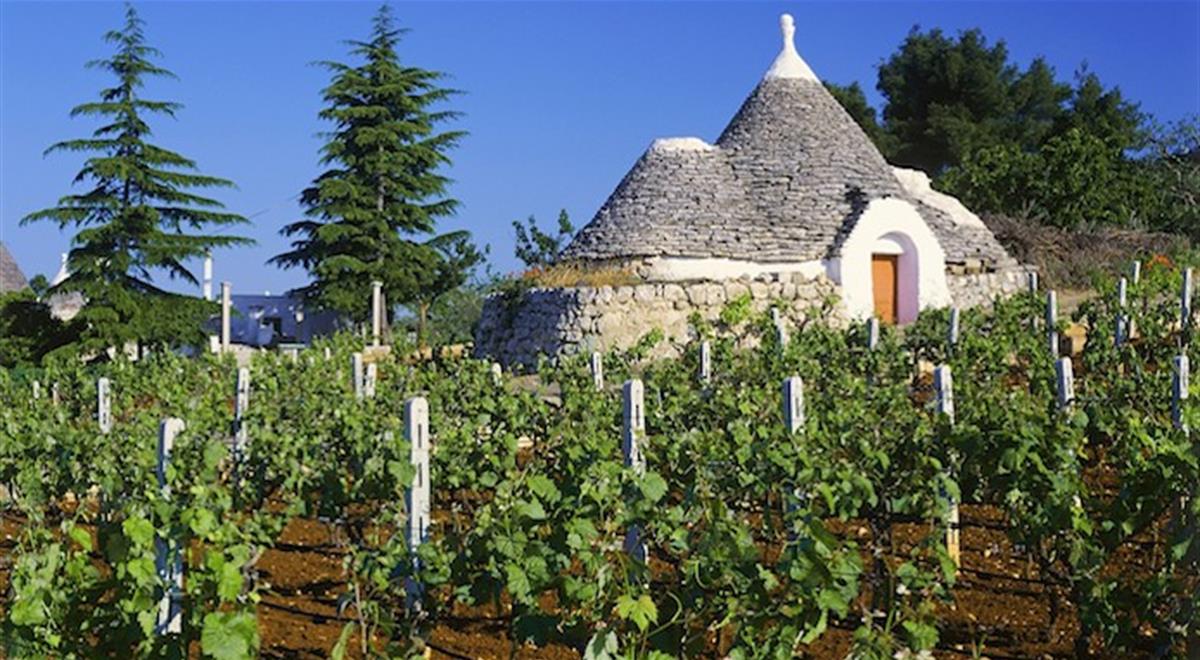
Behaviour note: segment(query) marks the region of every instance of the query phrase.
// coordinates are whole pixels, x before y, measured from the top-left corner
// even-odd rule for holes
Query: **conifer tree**
[[[28,214],[21,223],[48,221],[77,229],[67,263],[72,274],[49,293],[81,293],[87,302],[70,325],[84,349],[93,351],[137,342],[144,346],[198,343],[203,337],[202,323],[212,307],[202,299],[168,292],[155,285],[153,271],[164,272],[170,278],[198,284],[186,263],[216,248],[248,243],[248,239],[211,232],[247,221],[242,216],[222,211],[222,204],[195,192],[205,188],[233,186],[229,180],[199,174],[193,160],[150,142],[149,116],[175,116],[181,104],[142,98],[141,91],[148,78],[174,78],[173,74],[151,61],[162,54],[145,42],[143,23],[133,5],[127,5],[123,28],[107,32],[104,40],[117,46],[110,58],[88,62],[88,67],[107,71],[117,79],[114,85],[101,91],[99,100],[77,105],[70,116],[98,117],[103,123],[89,138],[54,143],[45,153],[66,152],[90,154],[73,182],[88,184],[86,192],[63,196],[56,206]]]
[[[362,59],[358,65],[327,61],[320,63],[332,73],[331,83],[322,92],[327,106],[319,116],[334,125],[322,150],[321,165],[329,167],[300,195],[306,218],[283,227],[282,234],[295,239],[290,250],[270,260],[284,268],[303,267],[313,280],[298,292],[321,308],[337,310],[361,321],[368,315],[370,282],[382,281],[386,299],[393,305],[415,304],[431,273],[445,265],[441,254],[423,238],[434,232],[437,219],[453,214],[459,202],[445,196],[449,180],[437,170],[450,162],[446,154],[464,134],[460,131],[441,131],[438,127],[458,114],[435,108],[457,92],[439,86],[441,73],[401,64],[396,49],[402,31],[395,27],[389,6],[383,5],[374,18],[370,41],[351,41],[351,55]]]

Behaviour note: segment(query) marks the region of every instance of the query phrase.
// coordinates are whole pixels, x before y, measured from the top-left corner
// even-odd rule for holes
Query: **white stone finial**
[[[780,24],[783,37],[783,49],[788,50],[795,51],[794,38],[795,30],[794,19],[790,14],[785,13],[780,16]]]
[[[793,17],[789,14],[785,13],[780,16],[780,25],[783,39],[783,43],[781,51],[766,74],[765,78],[780,78],[801,79],[819,82],[815,74],[799,55],[794,44],[795,25]]]

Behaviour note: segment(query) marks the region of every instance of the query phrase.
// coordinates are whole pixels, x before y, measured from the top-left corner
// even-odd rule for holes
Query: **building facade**
[[[954,198],[932,189],[925,173],[892,167],[794,49],[794,20],[786,14],[780,18],[784,42],[777,58],[714,144],[692,136],[654,140],[587,226],[583,227],[563,253],[563,260],[589,267],[627,269],[649,286],[742,283],[747,287],[791,284],[830,293],[837,303],[825,312],[834,320],[876,317],[891,324],[912,322],[922,309],[983,304],[1022,287],[1026,270],[1007,254],[984,223]],[[592,315],[568,300],[597,299],[587,292],[546,289],[526,298],[530,301],[488,300],[477,341],[478,350],[508,361],[528,362],[531,355],[624,347],[631,333],[612,330],[622,325],[644,326],[636,306],[621,319]],[[785,305],[792,317],[811,316],[814,300],[794,298]],[[674,312],[690,305],[671,303]],[[778,305],[767,296],[760,305]]]

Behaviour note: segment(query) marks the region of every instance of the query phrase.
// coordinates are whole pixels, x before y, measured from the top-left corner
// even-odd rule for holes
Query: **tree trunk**
[[[417,334],[418,348],[425,348],[427,344],[426,340],[428,313],[430,305],[424,301],[418,304],[418,317]]]

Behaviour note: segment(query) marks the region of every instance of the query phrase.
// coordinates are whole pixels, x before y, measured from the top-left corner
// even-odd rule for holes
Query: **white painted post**
[[[934,369],[934,386],[936,394],[937,413],[946,415],[953,424],[955,417],[955,411],[953,393],[952,375],[951,368],[943,363]]]
[[[700,350],[700,359],[699,378],[702,384],[707,384],[711,382],[711,346],[710,341],[706,340],[701,343]]]
[[[1118,303],[1119,311],[1116,318],[1116,325],[1114,338],[1115,345],[1120,346],[1125,342],[1128,336],[1127,329],[1128,321],[1124,310],[1127,305],[1127,292],[1128,284],[1126,278],[1122,277],[1119,281],[1118,286]]]
[[[603,359],[601,353],[597,352],[593,352],[591,356],[591,370],[594,389],[599,392],[604,389],[604,382]]]
[[[805,419],[803,384],[802,379],[796,375],[784,379],[782,388],[783,396],[783,412],[786,432],[790,435],[797,433],[804,427]]]
[[[955,423],[955,410],[951,367],[944,364],[937,367],[934,372],[934,385],[936,393],[936,402],[938,414],[946,415],[951,425]],[[951,500],[947,519],[946,544],[947,552],[956,566],[961,566],[960,510],[957,500]],[[946,466],[949,474],[950,466]]]
[[[1174,358],[1174,369],[1172,391],[1172,416],[1174,427],[1188,433],[1188,428],[1183,418],[1183,409],[1186,401],[1189,397],[1190,377],[1190,367],[1189,358],[1185,353]]]
[[[1180,298],[1181,329],[1186,329],[1190,327],[1192,314],[1192,301],[1193,279],[1192,268],[1185,268],[1183,275],[1183,280]]]
[[[376,393],[377,375],[378,368],[376,363],[368,363],[365,368],[365,373],[363,381],[363,393],[365,398],[374,398]]]
[[[243,421],[244,416],[248,411],[250,395],[250,372],[247,367],[238,368],[235,395],[235,416],[234,427],[235,431],[233,451],[235,464],[240,464],[243,458],[248,436]]]
[[[357,399],[362,399],[364,396],[364,367],[362,354],[357,352],[352,355],[352,380],[354,392]]]
[[[155,632],[159,635],[181,634],[182,630],[182,601],[183,567],[181,552],[177,542],[159,537],[155,539],[156,553],[156,569],[160,578],[167,586],[159,603]],[[185,427],[184,421],[177,418],[166,418],[160,424],[157,467],[157,481],[164,499],[170,499],[172,493],[167,481],[167,469],[176,437]]]
[[[493,385],[497,387],[501,386],[503,382],[503,369],[499,362],[493,362],[491,365],[491,372],[493,380]]]
[[[644,389],[642,381],[638,379],[630,379],[623,384],[623,438],[622,447],[625,466],[639,476],[645,472],[645,462],[641,449],[641,444],[645,430],[644,403]],[[645,545],[641,542],[640,529],[635,526],[627,530],[624,546],[625,550],[635,561],[644,562],[646,555]]]
[[[1048,291],[1045,315],[1047,338],[1051,355],[1057,357],[1059,354],[1059,336],[1057,331],[1058,315],[1058,308],[1056,291],[1052,289]]]
[[[41,383],[37,380],[32,381],[32,400],[40,400],[41,396]]]
[[[327,345],[324,349],[324,359],[326,360],[330,360],[332,356],[331,350]]]
[[[228,282],[221,282],[221,350],[224,352],[229,350],[231,341],[231,284]]]
[[[772,308],[771,311],[773,324],[776,332],[779,345],[782,349],[788,344],[789,338],[787,330],[783,321],[779,308]]]
[[[1138,260],[1135,260],[1131,265],[1131,280],[1133,285],[1138,285],[1140,281],[1141,267],[1142,263]]]
[[[1028,292],[1035,295],[1039,289],[1039,277],[1037,271],[1032,271],[1028,273],[1027,280]]]
[[[381,342],[383,321],[382,316],[383,312],[382,297],[382,282],[373,280],[372,285],[371,310],[372,308],[372,341],[374,346],[379,346]]]
[[[959,341],[960,329],[960,310],[957,306],[950,309],[950,316],[947,340],[950,351],[953,352],[957,347]]]
[[[1072,404],[1075,397],[1073,379],[1073,366],[1069,357],[1062,357],[1056,361],[1057,396],[1059,409],[1062,411],[1068,410]]]
[[[206,301],[211,301],[213,296],[213,259],[211,253],[206,253],[203,263],[202,284],[202,298]]]
[[[97,420],[101,434],[107,434],[111,431],[112,427],[110,392],[111,387],[108,377],[100,377],[97,382]]]
[[[410,445],[410,460],[415,469],[413,480],[407,494],[408,524],[408,543],[410,552],[415,556],[417,548],[427,540],[430,525],[431,503],[429,428],[429,412],[427,400],[421,396],[405,401],[405,436]],[[409,579],[406,585],[409,608],[419,607],[423,588],[417,580]],[[420,570],[419,560],[414,559],[414,570]]]
[[[879,339],[880,327],[878,318],[872,317],[868,320],[867,327],[867,334],[868,332],[867,342],[868,348],[873,351],[877,347]]]
[[[58,382],[53,382],[51,386],[51,401],[53,406],[57,407],[60,403],[60,390]]]

